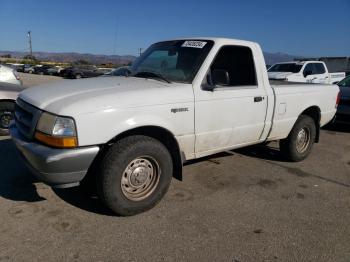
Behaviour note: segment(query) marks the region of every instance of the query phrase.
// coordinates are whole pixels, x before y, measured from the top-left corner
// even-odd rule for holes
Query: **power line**
[[[29,45],[30,57],[33,57],[32,50],[32,44],[31,35],[31,31],[28,31],[28,37]]]

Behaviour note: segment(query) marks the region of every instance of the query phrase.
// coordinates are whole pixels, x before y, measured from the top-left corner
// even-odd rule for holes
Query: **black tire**
[[[8,135],[9,133],[8,127],[9,121],[13,119],[14,115],[14,113],[15,103],[6,101],[7,102],[1,102],[0,100],[0,135]]]
[[[314,120],[309,116],[305,115],[301,115],[298,119],[294,126],[289,135],[286,139],[280,140],[280,148],[281,152],[286,159],[293,162],[298,162],[304,160],[310,153],[314,144],[316,135],[316,125]]]
[[[75,79],[81,79],[82,78],[81,74],[76,74],[75,77]]]
[[[157,140],[150,137],[137,135],[124,138],[114,144],[105,154],[99,166],[97,174],[97,189],[100,200],[110,209],[115,213],[122,216],[128,216],[137,214],[150,209],[158,203],[166,193],[170,185],[173,173],[173,167],[172,158],[169,152],[165,146]],[[136,198],[136,193],[127,192],[128,190],[132,191],[134,186],[130,181],[141,184],[150,181],[150,187],[145,184],[139,188],[145,187],[144,192],[145,196]],[[140,174],[141,180],[146,177],[145,181],[141,182],[138,180]],[[154,169],[155,172],[149,172]],[[151,173],[154,174],[151,179]],[[144,159],[144,164],[141,159]],[[150,163],[152,167],[150,170]]]

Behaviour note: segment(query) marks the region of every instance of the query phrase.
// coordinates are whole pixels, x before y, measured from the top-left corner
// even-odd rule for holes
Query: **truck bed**
[[[295,82],[280,80],[272,80],[270,79],[269,81],[272,86],[281,85],[319,85],[321,84],[313,83],[305,83]]]

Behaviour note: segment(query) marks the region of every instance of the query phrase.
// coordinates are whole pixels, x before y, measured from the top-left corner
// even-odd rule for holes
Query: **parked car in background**
[[[42,67],[42,65],[31,65],[33,66],[29,66],[24,68],[24,72],[27,73],[32,74],[36,72],[34,71],[38,68]]]
[[[338,85],[340,89],[340,99],[336,115],[336,122],[345,122],[350,124],[350,76],[349,76],[344,79],[338,83]]]
[[[68,67],[61,69],[59,73],[59,76],[64,77],[65,77],[66,73],[70,70],[71,70],[72,67]]]
[[[345,72],[329,73],[328,69],[325,63],[321,61],[292,61],[294,62],[278,63],[274,65],[268,69],[268,75],[269,79],[274,80],[283,80],[291,82],[313,83],[328,84],[333,84],[338,82],[345,78]]]
[[[29,73],[29,70],[33,70],[34,72],[34,65],[29,64],[25,64],[23,70],[24,73]]]
[[[48,70],[54,66],[51,65],[43,65],[39,67],[34,67],[34,73],[37,74],[42,75],[46,75],[48,74]]]
[[[16,63],[10,63],[6,65],[12,68],[18,72],[24,72],[24,64]]]
[[[127,76],[131,74],[130,67],[131,66],[122,66],[124,67],[120,67],[116,69],[115,69],[109,73],[105,74],[107,76]]]
[[[110,73],[116,69],[114,68],[98,68],[98,69],[101,73],[105,74],[105,75]]]
[[[0,65],[0,82],[4,82],[12,84],[21,85],[22,85],[22,81],[20,79],[19,75],[16,70],[10,67],[2,65]]]
[[[63,69],[63,67],[59,66],[54,66],[52,67],[48,69],[47,69],[46,73],[49,75],[53,75],[57,76],[61,74],[60,73]]]
[[[87,78],[91,77],[95,77],[103,75],[103,71],[102,73],[96,66],[92,65],[77,65],[79,66],[74,66],[66,69],[65,71],[64,69],[63,77],[73,79]]]
[[[22,86],[11,84],[0,82],[0,135],[7,135],[10,123],[13,119],[14,116],[15,102],[19,93],[20,92],[25,88]]]

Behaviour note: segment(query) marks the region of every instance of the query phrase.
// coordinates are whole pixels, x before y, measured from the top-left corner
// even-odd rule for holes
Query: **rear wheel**
[[[14,115],[14,110],[15,104],[12,102],[1,102],[0,100],[0,135],[8,135],[9,133],[9,129],[10,123],[13,119]]]
[[[291,161],[296,162],[304,160],[310,153],[314,143],[316,135],[316,126],[314,120],[310,117],[306,115],[301,115],[297,121],[289,135],[286,139],[280,140],[280,149],[285,158]]]
[[[83,77],[79,74],[76,74],[75,77],[75,79],[79,79]]]
[[[97,173],[97,188],[99,196],[103,203],[114,212],[119,215],[126,216],[133,215],[147,210],[153,207],[160,201],[167,191],[171,181],[173,170],[172,158],[169,152],[165,146],[157,140],[150,137],[142,136],[132,136],[123,139],[115,143],[107,152],[103,158],[99,169]]]

